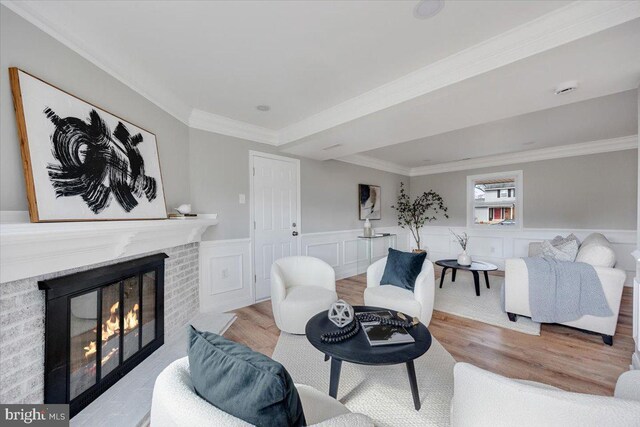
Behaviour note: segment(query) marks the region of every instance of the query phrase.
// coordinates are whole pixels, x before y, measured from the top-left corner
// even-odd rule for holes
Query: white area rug
[[[434,309],[436,310],[479,321],[485,323],[532,335],[540,335],[540,324],[536,323],[525,317],[518,316],[517,322],[510,322],[507,315],[502,309],[501,298],[501,292],[504,281],[503,277],[489,275],[490,290],[486,288],[484,277],[480,273],[480,297],[476,296],[472,273],[466,271],[458,270],[455,283],[451,281],[451,273],[447,272],[444,279],[443,287],[439,289],[439,280],[436,280],[435,301]]]
[[[409,383],[406,365],[380,366],[366,366],[344,362],[342,366],[337,398],[353,412],[363,413],[373,419],[376,426],[449,426],[450,405],[453,394],[453,367],[456,361],[434,338],[430,349],[422,356],[414,361],[421,403],[420,412],[414,409]],[[273,359],[283,364],[296,383],[307,384],[327,394],[329,386],[330,362],[324,362],[324,355],[313,347],[304,336],[292,335],[282,332],[273,354]]]

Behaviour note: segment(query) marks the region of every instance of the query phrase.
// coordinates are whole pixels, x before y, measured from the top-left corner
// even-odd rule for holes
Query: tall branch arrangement
[[[442,214],[446,218],[448,219],[447,208],[444,204],[443,198],[437,193],[431,190],[418,196],[412,201],[410,197],[405,190],[404,183],[401,182],[400,191],[396,205],[392,206],[398,213],[398,226],[409,229],[417,245],[417,249],[421,249],[420,230],[426,223],[436,220],[438,215]]]

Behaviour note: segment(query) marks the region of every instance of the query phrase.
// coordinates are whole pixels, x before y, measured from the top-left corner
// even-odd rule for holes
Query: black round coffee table
[[[471,271],[473,275],[476,295],[480,296],[479,276],[478,272],[483,272],[487,289],[490,289],[490,286],[488,276],[488,271],[494,271],[498,269],[496,265],[484,262],[477,261],[473,261],[470,266],[459,265],[456,259],[445,259],[436,261],[436,265],[443,267],[441,275],[439,288],[442,288],[445,274],[447,269],[452,269],[452,282],[455,282],[456,272],[458,269]]]
[[[407,367],[408,377],[416,411],[420,409],[420,402],[413,360],[421,356],[430,348],[432,340],[430,332],[422,323],[407,329],[410,334],[414,339],[416,343],[386,345],[373,347],[369,343],[365,334],[364,330],[360,330],[353,338],[337,343],[323,343],[319,337],[324,333],[335,331],[339,329],[327,317],[328,311],[324,311],[311,318],[306,325],[305,334],[311,344],[325,355],[325,362],[331,358],[331,367],[329,395],[336,399],[338,388],[342,361],[365,365],[391,365],[405,363]],[[382,311],[388,311],[397,316],[397,311],[384,308],[365,306],[354,306],[355,312]]]

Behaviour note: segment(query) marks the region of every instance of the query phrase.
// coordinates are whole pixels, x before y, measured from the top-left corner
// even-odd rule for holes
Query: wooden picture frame
[[[381,200],[381,187],[377,185],[359,184],[358,187],[358,204],[359,220],[366,220],[367,218],[371,220],[380,220],[381,218],[382,207]]]
[[[153,133],[44,81],[18,68],[11,67],[9,73],[22,159],[31,222],[94,221],[168,219],[156,138]]]

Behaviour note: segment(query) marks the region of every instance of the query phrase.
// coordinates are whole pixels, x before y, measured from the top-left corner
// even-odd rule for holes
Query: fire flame
[[[117,302],[110,307],[110,317],[102,324],[102,341],[103,343],[107,341],[114,335],[118,334],[120,331],[119,316],[118,314],[119,302]],[[134,329],[138,326],[138,315],[139,307],[136,303],[131,310],[124,316],[124,330],[125,334]],[[88,346],[84,347],[85,353],[85,357],[89,357],[96,353],[97,350],[95,341],[91,341]],[[116,350],[112,350],[110,354],[103,356],[103,362],[109,359]]]

